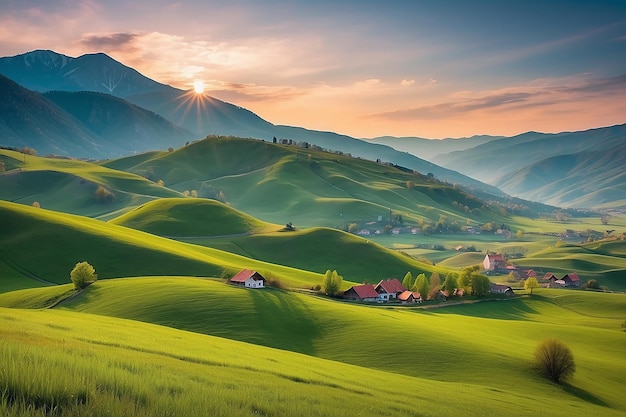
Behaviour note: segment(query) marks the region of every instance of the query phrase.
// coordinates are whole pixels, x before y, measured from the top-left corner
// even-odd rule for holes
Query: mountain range
[[[157,149],[177,148],[188,142],[210,135],[228,135],[268,140],[275,138],[309,143],[357,157],[386,162],[423,173],[487,196],[503,199],[510,195],[567,207],[625,208],[626,197],[616,170],[624,164],[626,125],[585,131],[550,134],[531,132],[513,137],[485,136],[440,140],[382,137],[366,140],[333,133],[272,124],[246,109],[203,94],[197,94],[156,82],[102,53],[89,54],[74,58],[51,51],[38,50],[0,60],[0,126],[0,145],[17,148],[27,146],[35,149],[41,154],[52,154],[86,158],[112,158]],[[584,177],[587,189],[578,186]],[[550,167],[550,175],[539,174]],[[610,150],[612,158],[602,158]],[[592,163],[604,159],[604,164]]]

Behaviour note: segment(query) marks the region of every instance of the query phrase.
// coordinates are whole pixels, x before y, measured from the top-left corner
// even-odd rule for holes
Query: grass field
[[[24,361],[29,373],[17,373],[17,365],[9,374],[15,398],[63,397],[67,410],[106,407],[139,415],[165,415],[166,410],[181,410],[173,415],[196,410],[197,403],[188,399],[198,395],[202,406],[218,415],[254,414],[251,407],[262,407],[261,415],[345,415],[347,406],[365,415],[454,415],[549,416],[624,415],[626,406],[621,390],[625,382],[626,364],[622,359],[624,334],[619,327],[626,314],[625,295],[545,290],[532,297],[431,310],[359,306],[276,290],[254,291],[231,287],[219,281],[179,277],[108,280],[94,283],[82,294],[51,311],[0,309],[3,333],[2,355],[16,365]],[[531,359],[535,344],[545,337],[558,337],[573,349],[578,370],[568,385],[555,385],[534,370]],[[68,287],[28,290],[0,295],[0,305],[25,308],[41,306],[47,290],[52,300]],[[58,376],[60,384],[45,383],[50,378],[37,378],[44,366],[48,372]],[[139,322],[154,323],[207,335],[182,332]],[[225,385],[242,394],[236,402]],[[84,405],[74,405],[68,395],[83,399]],[[225,395],[199,395],[203,392],[221,392]],[[59,385],[65,387],[60,394],[53,391]],[[253,393],[264,386],[262,397]],[[101,316],[121,317],[132,321],[107,318]],[[407,396],[407,387],[417,394]]]
[[[225,271],[234,274],[243,268],[256,269],[270,277],[282,280],[285,285],[308,288],[321,281],[321,275],[310,272],[268,263],[205,247],[178,242],[139,231],[97,220],[0,201],[0,216],[5,222],[0,240],[0,258],[9,272],[1,277],[0,288],[16,288],[22,281],[26,287],[32,286],[33,280],[38,279],[54,284],[69,283],[69,272],[77,262],[86,260],[94,266],[100,278],[109,278],[144,275],[177,275],[219,277]]]
[[[167,197],[181,197],[180,193],[158,185],[138,175],[111,169],[95,164],[78,160],[50,158],[43,158],[7,150],[0,150],[0,157],[7,166],[7,172],[0,176],[0,199],[31,205],[35,200],[44,208],[92,217],[100,217],[105,218],[127,208],[158,198]],[[99,201],[96,197],[96,191],[99,185],[106,187],[114,196],[104,201]]]
[[[258,233],[279,230],[282,226],[266,223],[217,201],[213,200],[194,198],[170,198],[151,201],[119,217],[112,219],[110,223],[124,226],[161,236],[178,237],[198,237],[236,235]]]

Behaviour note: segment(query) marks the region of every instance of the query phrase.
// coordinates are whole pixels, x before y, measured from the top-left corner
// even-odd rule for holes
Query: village
[[[392,303],[399,304],[419,304],[429,300],[444,302],[452,297],[459,298],[465,296],[465,288],[455,288],[451,295],[449,290],[438,288],[428,294],[423,294],[413,288],[406,288],[398,278],[381,279],[377,284],[365,283],[353,286],[338,294],[342,299],[355,302],[382,304]],[[526,280],[530,279],[535,280],[538,286],[549,288],[580,288],[580,278],[577,273],[573,272],[568,273],[559,278],[555,273],[548,272],[539,280],[536,272],[532,269],[522,269],[510,264],[501,254],[487,253],[482,264],[482,275],[494,275],[513,274],[521,283],[522,289]],[[251,289],[267,288],[267,279],[257,271],[244,269],[228,280],[230,284]],[[499,283],[489,282],[488,294],[495,296],[502,296],[509,297],[514,295],[514,289],[509,285]]]

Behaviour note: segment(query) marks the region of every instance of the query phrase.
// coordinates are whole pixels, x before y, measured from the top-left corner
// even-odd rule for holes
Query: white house
[[[230,279],[230,283],[248,288],[264,288],[266,279],[259,273],[251,270],[244,269]]]

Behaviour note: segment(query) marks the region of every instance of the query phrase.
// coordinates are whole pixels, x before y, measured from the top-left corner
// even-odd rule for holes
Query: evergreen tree
[[[412,275],[410,271],[406,273],[402,282],[403,287],[407,289],[411,289],[414,285],[414,280]]]
[[[421,296],[424,301],[428,298],[429,283],[424,273],[420,273],[416,278],[413,287],[411,288],[413,292],[414,291],[419,292]]]

